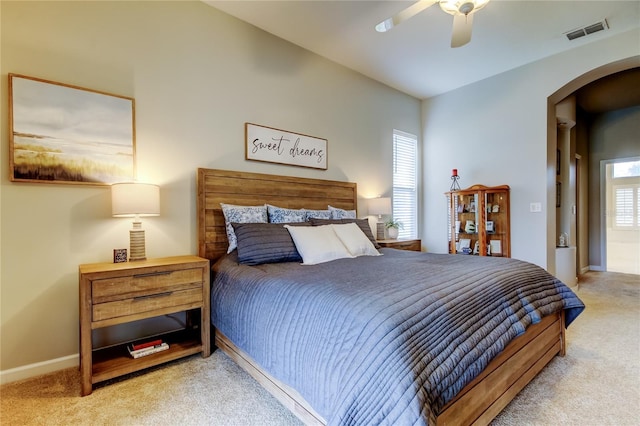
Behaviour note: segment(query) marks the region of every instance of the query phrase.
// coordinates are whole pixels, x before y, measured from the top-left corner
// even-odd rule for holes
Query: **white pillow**
[[[374,246],[358,225],[354,223],[349,223],[345,224],[331,224],[336,234],[340,240],[353,257],[364,256],[377,256],[382,255]]]
[[[289,232],[303,261],[303,265],[310,265],[327,262],[336,259],[353,257],[338,237],[332,226],[333,225],[311,226],[296,226],[284,225]]]

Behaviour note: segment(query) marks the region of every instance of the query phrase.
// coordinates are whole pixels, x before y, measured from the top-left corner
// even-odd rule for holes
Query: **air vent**
[[[609,29],[608,23],[605,18],[603,20],[579,29],[575,29],[565,33],[569,41],[588,35],[601,31]]]

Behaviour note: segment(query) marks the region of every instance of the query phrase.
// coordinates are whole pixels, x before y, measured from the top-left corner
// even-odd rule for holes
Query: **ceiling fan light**
[[[389,18],[377,24],[375,28],[377,32],[385,32],[389,30],[394,26],[392,18]]]
[[[441,0],[439,4],[442,10],[452,15],[461,14],[467,15],[471,13],[474,13],[484,7],[490,0]]]

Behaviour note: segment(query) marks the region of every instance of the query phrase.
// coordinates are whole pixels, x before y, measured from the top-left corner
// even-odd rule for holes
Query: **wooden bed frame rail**
[[[200,168],[197,177],[197,202],[199,255],[210,260],[212,264],[225,253],[228,245],[220,203],[255,205],[268,203],[289,208],[326,209],[328,205],[351,210],[357,207],[357,188],[355,183],[241,172],[206,169]],[[486,425],[557,355],[565,356],[565,344],[564,313],[560,312],[543,318],[540,323],[530,326],[525,333],[512,341],[487,367],[477,378],[466,386],[440,413],[434,426],[449,425]],[[216,329],[214,344],[224,352],[251,375],[286,407],[308,425],[323,425],[327,422],[293,389],[275,379]]]

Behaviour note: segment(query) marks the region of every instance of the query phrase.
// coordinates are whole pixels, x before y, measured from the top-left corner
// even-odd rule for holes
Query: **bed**
[[[228,241],[220,202],[248,206],[268,203],[286,208],[326,209],[328,205],[345,210],[356,210],[358,189],[355,183],[199,168],[197,183],[199,254],[213,261],[212,316],[216,346],[227,354],[306,424],[488,424],[555,356],[565,354],[564,329],[585,307],[568,288],[538,267],[511,259],[429,254],[381,248],[382,256],[364,256],[308,266],[290,262],[249,266],[238,264],[237,251],[227,254]],[[493,302],[489,295],[495,292],[515,299],[523,316],[512,322],[513,312],[503,315],[491,310],[505,301]],[[547,286],[541,289],[518,283],[526,277],[533,277]],[[475,324],[476,317],[498,318],[497,324]],[[400,275],[407,276],[402,287],[392,287]],[[421,283],[424,276],[432,277],[428,292]],[[427,345],[439,347],[442,352],[422,352]],[[452,346],[465,348],[465,352],[455,352]],[[504,288],[493,290],[496,282]]]

